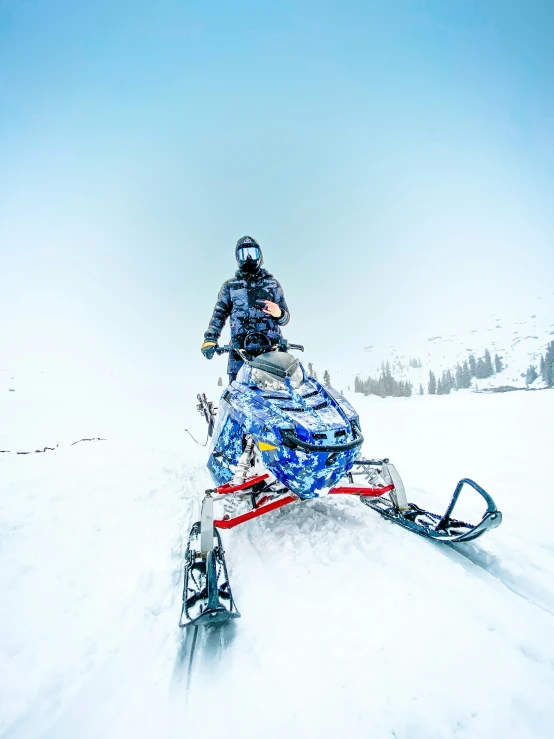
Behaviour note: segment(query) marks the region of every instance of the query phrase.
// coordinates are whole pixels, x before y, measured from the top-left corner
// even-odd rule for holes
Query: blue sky
[[[552,302],[554,266],[554,50],[551,40],[554,6],[548,2],[399,1],[379,2],[103,2],[17,1],[0,2],[0,246],[3,268],[0,284],[5,321],[0,333],[7,359],[23,356],[40,363],[48,356],[123,368],[140,363],[158,369],[199,374],[208,369],[198,349],[221,283],[233,273],[234,242],[247,233],[261,241],[267,267],[282,283],[293,315],[287,337],[304,343],[318,361],[349,346],[405,337],[419,330],[424,335],[541,294]]]

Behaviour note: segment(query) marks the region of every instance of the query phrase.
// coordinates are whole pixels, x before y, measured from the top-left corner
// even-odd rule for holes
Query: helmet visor
[[[260,251],[259,247],[255,246],[246,246],[240,247],[237,251],[237,259],[239,263],[243,263],[250,259],[253,261],[258,261],[260,257]]]

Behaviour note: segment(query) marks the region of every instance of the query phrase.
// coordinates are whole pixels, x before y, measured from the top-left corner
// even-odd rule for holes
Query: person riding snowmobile
[[[273,346],[279,343],[282,337],[280,327],[288,323],[290,316],[281,285],[272,275],[262,268],[263,256],[259,244],[251,236],[244,236],[237,241],[235,252],[238,268],[234,277],[224,283],[220,290],[208,328],[205,333],[201,350],[206,359],[212,359],[225,322],[230,316],[231,342],[234,349],[243,349],[245,340],[248,334],[261,334]],[[228,366],[229,384],[235,379],[243,361],[237,351],[230,351]]]

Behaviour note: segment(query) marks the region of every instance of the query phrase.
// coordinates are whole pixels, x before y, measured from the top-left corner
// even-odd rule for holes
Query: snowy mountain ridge
[[[526,372],[530,365],[534,365],[540,374],[540,360],[550,341],[554,340],[554,314],[543,309],[542,313],[537,310],[492,313],[484,319],[481,326],[470,324],[455,332],[438,335],[430,333],[427,338],[411,338],[401,344],[367,345],[353,357],[348,371],[339,369],[335,371],[335,384],[353,387],[356,375],[365,380],[368,376],[378,378],[382,370],[383,363],[389,362],[393,376],[398,380],[411,382],[416,393],[421,383],[426,393],[430,370],[439,377],[443,371],[454,371],[458,363],[462,365],[472,354],[477,360],[488,349],[493,359],[497,354],[502,362],[503,370],[486,379],[472,379],[473,390],[507,386],[521,388],[526,387]],[[544,385],[540,376],[532,383],[533,388],[540,388]],[[413,360],[421,363],[421,367],[409,366]]]

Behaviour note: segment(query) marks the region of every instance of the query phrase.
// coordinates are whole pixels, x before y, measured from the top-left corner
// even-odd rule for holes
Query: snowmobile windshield
[[[300,387],[304,380],[304,377],[302,369],[297,359],[288,353],[280,351],[274,351],[262,354],[250,361],[252,369],[251,377],[258,387],[275,391],[287,391],[286,379],[289,379],[294,389]]]
[[[285,379],[253,367],[251,375],[251,379],[260,389],[274,391],[287,392],[288,388]],[[301,386],[304,380],[302,370],[299,365],[290,378],[289,378],[293,388],[297,389]]]

